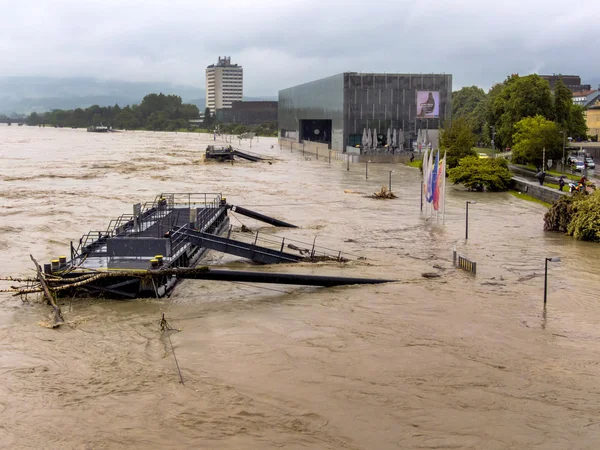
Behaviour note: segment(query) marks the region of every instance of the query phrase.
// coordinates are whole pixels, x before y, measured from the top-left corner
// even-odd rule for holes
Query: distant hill
[[[194,86],[165,83],[115,81],[81,77],[71,78],[32,77],[0,77],[0,114],[28,114],[34,111],[39,113],[57,109],[65,109],[86,108],[96,104],[100,106],[111,106],[117,104],[121,106],[139,104],[144,96],[150,93],[174,94],[182,97],[183,102],[197,105],[202,112],[205,107],[205,90]],[[246,101],[277,100],[277,96],[267,96],[263,97],[243,97]]]
[[[252,97],[248,97],[244,96],[242,101],[278,101],[278,96],[274,96]],[[206,102],[205,98],[199,98],[195,99],[189,100],[187,102],[195,105],[203,112],[206,107]]]
[[[204,105],[205,89],[184,85],[178,85],[167,83],[130,82],[107,80],[99,80],[90,78],[12,77],[0,77],[0,113],[8,114],[17,113],[26,114],[34,111],[41,112],[57,109],[65,109],[84,108],[96,104],[100,106],[135,104],[139,104],[144,96],[151,93],[175,94],[181,96],[184,102],[189,102],[193,99],[201,99]]]

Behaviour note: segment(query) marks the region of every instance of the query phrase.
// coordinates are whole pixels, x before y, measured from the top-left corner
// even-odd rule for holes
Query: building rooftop
[[[597,91],[595,90],[584,90],[586,91],[574,92],[573,92],[572,96],[575,97],[587,96]]]
[[[222,58],[219,55],[218,59],[218,63],[207,66],[207,68],[222,67],[234,67],[232,68],[242,67],[237,64],[231,64],[231,59],[230,55],[229,57],[226,56]]]

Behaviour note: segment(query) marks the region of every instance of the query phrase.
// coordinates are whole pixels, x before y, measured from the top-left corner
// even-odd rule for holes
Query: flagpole
[[[446,193],[446,173],[447,161],[446,152],[444,152],[443,177],[443,195],[442,200],[443,198],[442,209],[442,223],[445,224],[445,213]]]

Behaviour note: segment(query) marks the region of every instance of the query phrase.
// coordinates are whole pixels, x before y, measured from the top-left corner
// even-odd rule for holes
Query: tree
[[[544,217],[544,230],[565,233],[579,240],[596,242],[600,242],[600,190],[597,190],[590,195],[581,193],[577,193],[570,196],[563,196],[553,204]]]
[[[588,129],[585,116],[585,109],[582,105],[570,104],[570,112],[566,127],[568,136],[575,138],[586,138]]]
[[[476,86],[464,87],[458,91],[452,93],[452,118],[456,119],[464,117],[470,122],[474,133],[479,136],[483,135],[485,120],[486,122],[486,95],[483,89]]]
[[[566,130],[571,113],[572,97],[572,93],[563,82],[561,77],[556,83],[554,91],[554,119],[560,130]]]
[[[42,123],[42,120],[40,116],[35,112],[33,112],[27,119],[26,121],[28,125],[36,126]]]
[[[511,147],[513,143],[514,125],[524,118],[539,115],[552,121],[555,115],[553,99],[548,81],[534,74],[523,77],[516,75],[509,77],[500,88],[494,87],[495,91],[492,97],[492,102],[488,104],[488,116],[490,123],[496,130],[496,139],[502,147]]]
[[[211,115],[210,108],[206,107],[205,109],[203,125],[205,129],[210,129],[214,123],[214,119]]]
[[[543,166],[542,160],[544,149],[545,149],[546,160],[550,159],[559,160],[562,156],[562,138],[559,130],[555,122],[546,119],[539,114],[534,117],[527,117],[518,122],[515,126],[514,142],[512,160],[517,163],[524,164],[532,163],[538,168]]]
[[[468,156],[477,155],[473,149],[476,139],[471,128],[469,121],[463,116],[446,124],[445,128],[441,130],[440,137],[440,147],[446,150],[448,164],[448,168],[456,167],[461,159]]]
[[[575,202],[573,206],[573,213],[572,218],[567,230],[568,234],[576,239],[585,241],[600,242],[600,190],[596,190],[592,195],[582,195],[580,200]]]
[[[509,170],[507,161],[503,158],[480,158],[476,156],[471,156],[461,159],[458,166],[449,170],[448,173],[450,180],[455,184],[460,184],[464,185],[471,190],[504,191],[508,190],[511,182],[512,176]]]

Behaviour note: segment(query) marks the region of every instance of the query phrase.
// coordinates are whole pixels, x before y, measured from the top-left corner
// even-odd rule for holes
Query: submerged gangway
[[[267,264],[273,264],[289,262],[297,262],[304,259],[302,256],[285,252],[281,250],[276,250],[265,247],[236,240],[194,230],[186,229],[179,232],[188,239],[193,245],[245,258],[258,263]]]

